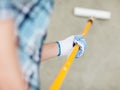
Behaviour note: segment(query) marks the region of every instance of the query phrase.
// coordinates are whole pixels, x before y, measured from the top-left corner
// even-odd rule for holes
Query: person
[[[72,44],[77,44],[81,47],[76,56],[76,58],[79,58],[84,52],[86,48],[86,42],[82,35],[73,35],[63,40],[47,44],[44,43],[47,33],[47,28],[49,24],[50,18],[53,11],[54,5],[54,1],[52,0],[0,0],[0,90],[39,90],[39,68],[40,62],[56,56],[59,56],[68,55],[74,45]]]

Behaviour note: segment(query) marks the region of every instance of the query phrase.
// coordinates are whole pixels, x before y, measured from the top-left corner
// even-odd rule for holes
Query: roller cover
[[[75,7],[74,10],[74,15],[78,16],[87,17],[94,17],[100,19],[110,19],[111,17],[111,12],[107,11],[98,10],[92,9],[83,8]]]

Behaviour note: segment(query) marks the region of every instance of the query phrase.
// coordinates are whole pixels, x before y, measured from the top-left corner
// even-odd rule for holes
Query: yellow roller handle
[[[80,47],[78,46],[80,45],[75,45],[72,52],[68,58],[65,62],[63,66],[55,79],[49,89],[50,90],[59,90],[63,82],[63,80],[64,80],[67,73],[70,68],[71,65]],[[82,34],[83,36],[87,34],[85,33],[87,33],[89,29],[92,24],[93,20],[91,19],[89,20],[88,21],[88,22],[85,28],[84,29]]]

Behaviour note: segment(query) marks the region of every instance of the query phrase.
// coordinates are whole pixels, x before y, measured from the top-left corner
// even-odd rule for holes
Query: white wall
[[[60,40],[74,34],[80,34],[82,31],[86,23],[87,19],[88,18],[75,17],[72,12],[74,7],[78,6],[86,8],[91,8],[104,10],[108,10],[112,12],[112,17],[110,20],[106,21],[96,20],[85,38],[88,44],[88,48],[84,55],[80,58],[75,60],[61,88],[61,90],[120,90],[120,0],[55,0],[55,8],[50,25],[48,33],[47,41],[45,42],[50,42]],[[57,57],[45,62],[42,63],[40,68],[41,86],[41,90],[48,90],[49,87],[58,72],[63,64],[66,58],[67,57]]]

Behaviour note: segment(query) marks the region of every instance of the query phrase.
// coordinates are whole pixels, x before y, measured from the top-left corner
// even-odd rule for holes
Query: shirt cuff
[[[13,13],[12,7],[11,0],[0,0],[0,20],[3,19],[1,20],[9,19],[13,18],[14,14]]]

